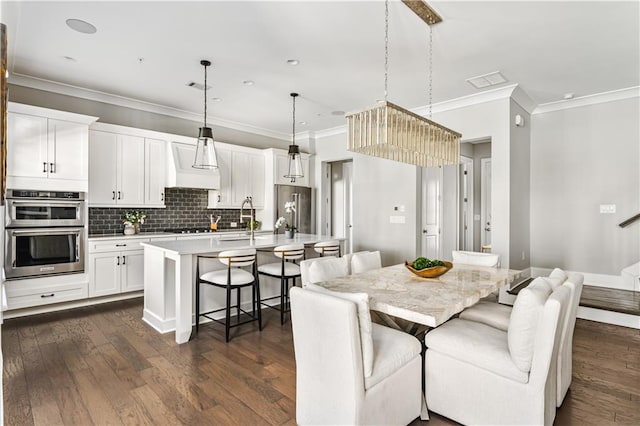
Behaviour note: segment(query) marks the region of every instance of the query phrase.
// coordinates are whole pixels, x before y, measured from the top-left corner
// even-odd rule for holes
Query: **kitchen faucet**
[[[247,196],[243,202],[241,206],[240,213],[240,223],[244,223],[244,218],[249,218],[250,237],[250,241],[254,241],[254,224],[255,222],[254,209],[252,201],[252,197]],[[249,205],[249,215],[243,214],[244,205],[248,203]]]

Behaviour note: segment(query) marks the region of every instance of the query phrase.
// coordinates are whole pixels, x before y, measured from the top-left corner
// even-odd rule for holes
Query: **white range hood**
[[[177,142],[171,142],[168,148],[167,187],[172,187],[195,188],[212,190],[220,188],[220,176],[217,169],[197,169],[192,167],[195,156],[196,145],[187,143]]]

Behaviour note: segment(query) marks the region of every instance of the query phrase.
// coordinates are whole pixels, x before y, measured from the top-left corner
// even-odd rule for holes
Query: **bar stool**
[[[332,256],[341,257],[341,251],[340,244],[338,240],[329,240],[331,241],[320,242],[313,245],[313,249],[320,254],[320,257],[328,256]]]
[[[199,329],[200,315],[225,325],[225,338],[228,343],[230,329],[254,321],[258,321],[260,332],[262,328],[261,309],[256,310],[260,302],[260,294],[259,281],[256,266],[256,249],[244,249],[242,250],[230,250],[221,252],[216,256],[198,256],[196,270],[196,334]],[[226,307],[202,313],[200,311],[200,284],[205,284],[226,289]],[[200,274],[200,260],[206,258],[216,258],[225,265],[227,269],[216,270]],[[241,306],[241,288],[252,286],[252,313],[247,313]],[[225,310],[225,321],[217,319],[208,315]],[[231,310],[235,306],[237,316],[236,323],[231,324]],[[236,289],[236,305],[231,306],[231,292]],[[249,316],[244,321],[240,321],[241,313]],[[241,268],[251,267],[252,273]]]
[[[260,265],[257,269],[260,274],[280,279],[281,284],[280,295],[262,299],[261,304],[274,309],[280,310],[281,316],[281,325],[284,324],[284,314],[290,310],[289,303],[289,279],[293,279],[293,286],[297,285],[295,281],[301,274],[299,265],[295,263],[296,260],[303,259],[305,253],[303,244],[291,244],[278,246],[273,249],[273,253],[276,257],[280,258],[280,262],[276,262]],[[277,307],[264,303],[264,301],[275,299],[279,297],[281,306]]]

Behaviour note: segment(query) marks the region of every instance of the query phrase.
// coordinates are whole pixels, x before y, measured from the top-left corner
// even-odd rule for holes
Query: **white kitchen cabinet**
[[[275,155],[275,171],[274,182],[277,184],[301,186],[310,186],[309,154],[300,153],[301,157],[304,176],[300,178],[293,179],[284,177],[288,172],[288,153],[285,151],[278,151]]]
[[[88,167],[88,124],[96,118],[91,117],[17,104],[9,104],[10,111],[7,116],[7,134],[9,142],[7,146],[7,182],[9,187],[27,187],[31,189],[59,189],[61,184],[68,190],[87,191]],[[72,120],[57,119],[53,117],[68,117]],[[79,122],[71,121],[76,118]]]
[[[215,197],[216,197],[215,203],[217,208],[236,208],[240,206],[233,206],[232,193],[232,151],[227,149],[218,148],[216,151],[218,163],[218,169],[220,176],[220,189],[216,191]]]
[[[144,273],[143,266],[144,251],[139,242],[149,241],[149,238],[135,239],[128,238],[120,240],[98,240],[90,241],[89,248],[89,297],[96,297],[142,290]]]
[[[163,140],[145,138],[145,159],[144,163],[145,173],[145,206],[165,207],[165,187],[166,165],[166,142]]]
[[[142,137],[91,130],[89,146],[90,169],[89,182],[89,205],[106,207],[113,206],[136,207],[145,205],[145,172],[144,168],[145,152],[145,141]]]
[[[264,193],[265,189],[265,164],[264,155],[258,150],[236,147],[225,144],[218,144],[216,150],[220,176],[220,190],[210,192],[208,208],[228,208],[239,209],[246,197],[252,197],[254,208],[263,208],[265,201]]]

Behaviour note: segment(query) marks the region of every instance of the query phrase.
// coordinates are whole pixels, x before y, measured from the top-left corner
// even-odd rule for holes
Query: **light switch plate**
[[[603,214],[611,214],[616,213],[616,205],[614,204],[601,204],[600,207],[600,213]]]

